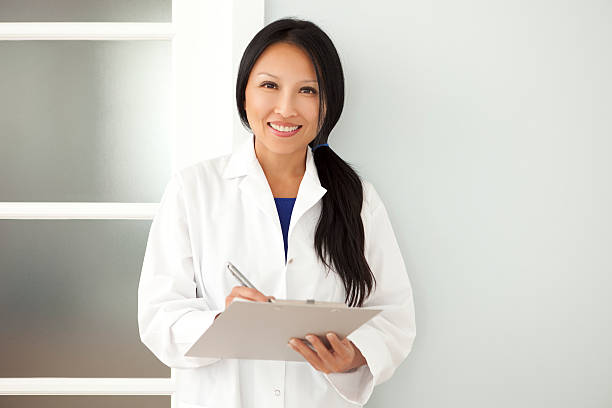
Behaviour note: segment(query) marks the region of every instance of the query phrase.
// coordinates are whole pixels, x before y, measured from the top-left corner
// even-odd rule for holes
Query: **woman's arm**
[[[223,310],[211,310],[205,299],[196,297],[196,286],[188,223],[182,187],[180,183],[179,175],[174,175],[165,190],[157,213],[151,225],[138,288],[138,321],[141,340],[163,363],[171,367],[182,368],[199,367],[214,363],[220,359],[185,357],[184,353],[212,324],[216,315]]]
[[[374,307],[383,311],[346,337],[359,349],[367,364],[360,366],[353,372],[324,374],[339,394],[348,401],[364,405],[371,395],[374,387],[389,379],[411,350],[416,334],[415,316],[412,290],[403,259],[390,221],[385,206],[372,185],[364,180],[364,194],[367,198],[363,214],[364,226],[366,232],[365,243],[365,254],[369,265],[376,278],[376,286],[373,292],[364,303],[363,307]]]

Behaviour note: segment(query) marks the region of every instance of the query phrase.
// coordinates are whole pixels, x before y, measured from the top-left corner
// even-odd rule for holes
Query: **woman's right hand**
[[[244,286],[234,286],[230,294],[226,297],[225,304],[226,309],[232,302],[236,298],[241,298],[254,301],[263,302],[267,302],[271,299],[275,299],[275,296],[266,296],[262,293],[255,289]],[[216,319],[221,313],[214,317]]]

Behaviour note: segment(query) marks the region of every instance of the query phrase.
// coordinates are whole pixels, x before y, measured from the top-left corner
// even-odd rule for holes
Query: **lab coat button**
[[[293,258],[290,258],[288,261],[288,263],[292,263],[293,262]]]
[[[279,389],[276,389],[274,390],[275,396],[280,396],[280,392],[281,393]]]

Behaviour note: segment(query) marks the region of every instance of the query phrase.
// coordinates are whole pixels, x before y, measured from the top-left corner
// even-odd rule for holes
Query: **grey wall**
[[[417,335],[413,351],[389,381],[377,387],[367,407],[608,407],[612,406],[612,306],[611,215],[612,199],[611,166],[612,104],[612,4],[608,1],[420,1],[326,1],[266,0],[266,23],[288,15],[309,19],[321,26],[337,45],[344,66],[347,90],[343,116],[330,137],[330,145],[376,186],[388,208],[416,295]]]

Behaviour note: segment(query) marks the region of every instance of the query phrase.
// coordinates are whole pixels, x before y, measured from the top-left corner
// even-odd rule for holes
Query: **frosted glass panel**
[[[85,201],[158,202],[171,172],[171,43],[166,41],[0,41],[0,121],[0,201]]]
[[[36,395],[34,396],[0,396],[0,407],[5,408],[110,408],[170,408],[170,396],[81,396],[77,395],[73,396],[58,396]]]
[[[140,341],[137,322],[137,287],[151,221],[93,220],[0,220],[0,333],[0,377],[169,377],[170,371]]]
[[[0,0],[0,22],[88,22],[171,22],[171,0],[37,0]]]

